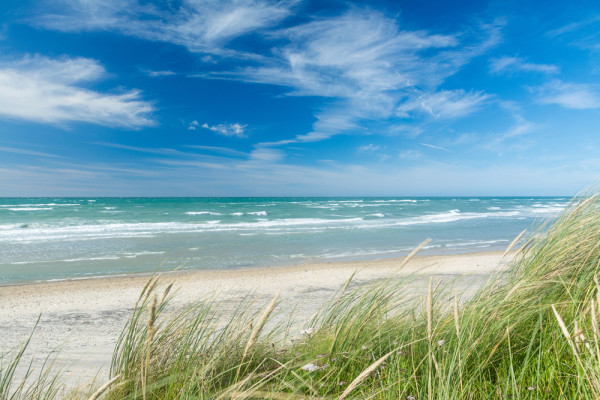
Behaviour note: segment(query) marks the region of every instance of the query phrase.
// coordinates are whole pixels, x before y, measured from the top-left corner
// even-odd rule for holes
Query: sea
[[[431,242],[423,249],[423,254],[451,254],[505,249],[523,229],[535,229],[541,222],[558,216],[570,202],[566,197],[382,197],[323,198],[308,197],[304,198],[0,198],[0,285],[98,277],[175,270],[217,270],[294,265],[312,262],[358,261],[404,256],[425,239],[431,238]]]

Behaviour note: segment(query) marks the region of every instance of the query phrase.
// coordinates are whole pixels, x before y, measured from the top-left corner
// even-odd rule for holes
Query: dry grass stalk
[[[430,343],[432,339],[433,319],[433,281],[432,283],[433,278],[431,277],[429,282],[427,296],[426,310],[427,314],[427,332]]]
[[[456,293],[454,299],[454,318],[456,331],[457,335],[457,339],[460,347],[460,323],[459,304],[458,293]],[[458,355],[458,362],[460,379],[461,389],[461,391],[463,387],[462,378],[462,366],[461,353],[459,350]]]
[[[600,312],[600,283],[598,279],[597,275],[594,275],[594,280],[596,284],[596,290],[597,288],[596,297],[596,304],[598,312]],[[600,264],[600,261],[599,262]]]
[[[150,360],[151,349],[151,345],[155,335],[156,331],[155,323],[156,319],[157,297],[155,294],[153,301],[149,310],[149,315],[147,327],[147,340],[146,355],[145,364],[143,368],[142,381],[143,399],[146,400],[147,392],[146,394],[147,384],[147,378]],[[147,292],[150,294],[152,289]],[[154,284],[156,284],[156,280]]]
[[[160,275],[157,275],[153,280],[151,279],[147,287],[146,296],[148,298],[156,286],[160,278]]]
[[[594,299],[591,299],[590,304],[591,302],[591,310],[592,326],[596,351],[597,360],[600,361],[600,346],[598,342],[599,341],[600,333],[598,323],[597,312],[595,304]]]
[[[598,196],[598,194],[594,194],[586,199],[586,200],[582,202],[578,205],[570,212],[570,216],[572,217],[576,215],[575,214],[592,202],[595,201]]]
[[[118,380],[121,376],[121,374],[118,374],[110,380],[103,385],[95,392],[92,395],[88,400],[96,400],[100,398],[104,392]]]
[[[527,229],[524,229],[510,244],[507,248],[505,252],[503,253],[502,258],[503,258],[508,254],[521,238],[527,231]]]
[[[411,252],[401,263],[398,267],[397,269],[398,271],[402,269],[417,253],[431,241],[429,238],[425,240],[414,249]]]
[[[376,361],[355,378],[346,389],[338,399],[341,400],[345,398],[365,379],[393,354],[397,350],[393,350],[382,357]]]
[[[258,337],[271,313],[272,313],[276,305],[280,295],[278,292],[273,299],[266,308],[257,323],[253,330],[245,348],[242,359],[246,358],[249,352],[256,342]]]
[[[222,392],[220,396],[214,400],[231,399],[240,398],[243,394],[247,394],[248,391],[241,392],[236,390],[242,387],[252,379],[255,377],[255,373],[250,373],[241,381],[236,383],[229,388]]]
[[[346,282],[342,290],[342,293],[346,292],[351,282],[355,275],[356,275],[357,271],[355,270]]]
[[[578,323],[575,319],[574,324],[574,330],[575,334],[573,336],[574,341],[578,352],[582,351],[581,350],[581,336],[583,333],[584,332],[579,329],[579,327]]]
[[[427,332],[429,344],[428,355],[429,362],[428,375],[428,393],[430,400],[433,396],[432,389],[432,366],[433,356],[432,352],[433,330],[433,277],[431,277],[429,282],[427,296],[426,313],[427,311]]]
[[[307,399],[306,395],[301,395],[290,393],[284,393],[264,391],[253,391],[249,393],[247,392],[232,392],[229,399],[243,399],[248,398],[280,400],[302,400]],[[310,397],[311,400],[315,400],[326,399],[321,397]]]
[[[577,357],[579,360],[579,353],[565,324],[562,318],[557,311],[554,305],[552,305],[552,308],[556,318],[558,322],[562,332],[565,337],[570,345],[574,353]]]
[[[454,317],[455,325],[457,336],[457,338],[460,338],[460,321],[459,316],[460,318],[459,311],[459,303],[458,294],[455,294],[454,303]]]
[[[163,304],[165,301],[167,297],[175,282],[176,281],[172,281],[166,288],[164,292],[160,302],[159,304]]]

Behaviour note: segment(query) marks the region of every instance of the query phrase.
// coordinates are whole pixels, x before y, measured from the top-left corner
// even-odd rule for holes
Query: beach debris
[[[312,328],[307,328],[309,329],[302,330],[300,333],[303,335],[307,336],[311,335],[316,331]]]
[[[312,363],[309,363],[305,365],[300,368],[305,371],[312,372],[316,371],[320,369],[320,367]]]

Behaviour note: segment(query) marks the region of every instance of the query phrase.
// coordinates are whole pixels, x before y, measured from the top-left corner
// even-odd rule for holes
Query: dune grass
[[[600,265],[600,203],[596,195],[587,194],[573,200],[565,212],[554,221],[533,231],[508,268],[496,273],[471,297],[451,292],[451,283],[423,282],[423,276],[399,273],[369,285],[354,287],[348,282],[305,328],[301,337],[291,339],[287,336],[294,315],[277,315],[279,300],[277,296],[261,310],[256,302],[245,301],[223,319],[218,300],[210,299],[175,310],[168,305],[172,298],[171,286],[159,291],[156,279],[151,279],[143,290],[133,313],[121,335],[114,353],[107,384],[95,393],[71,393],[72,398],[139,399],[396,399],[583,399],[600,397],[600,353],[598,313],[600,309],[600,286],[597,275]],[[47,372],[30,380],[32,384],[14,381],[14,370],[22,357],[22,352],[5,359],[0,371],[0,399],[54,399],[66,396],[57,390],[59,378]]]

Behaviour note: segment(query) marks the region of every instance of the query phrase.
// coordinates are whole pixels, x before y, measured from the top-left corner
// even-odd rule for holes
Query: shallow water
[[[437,254],[504,249],[518,233],[541,219],[556,217],[569,202],[565,197],[496,198],[480,197],[459,198],[0,198],[0,284],[100,276],[179,268],[190,269],[222,269],[294,264],[311,261],[357,260],[404,255],[426,238],[432,238],[431,243],[424,249],[424,253]]]

